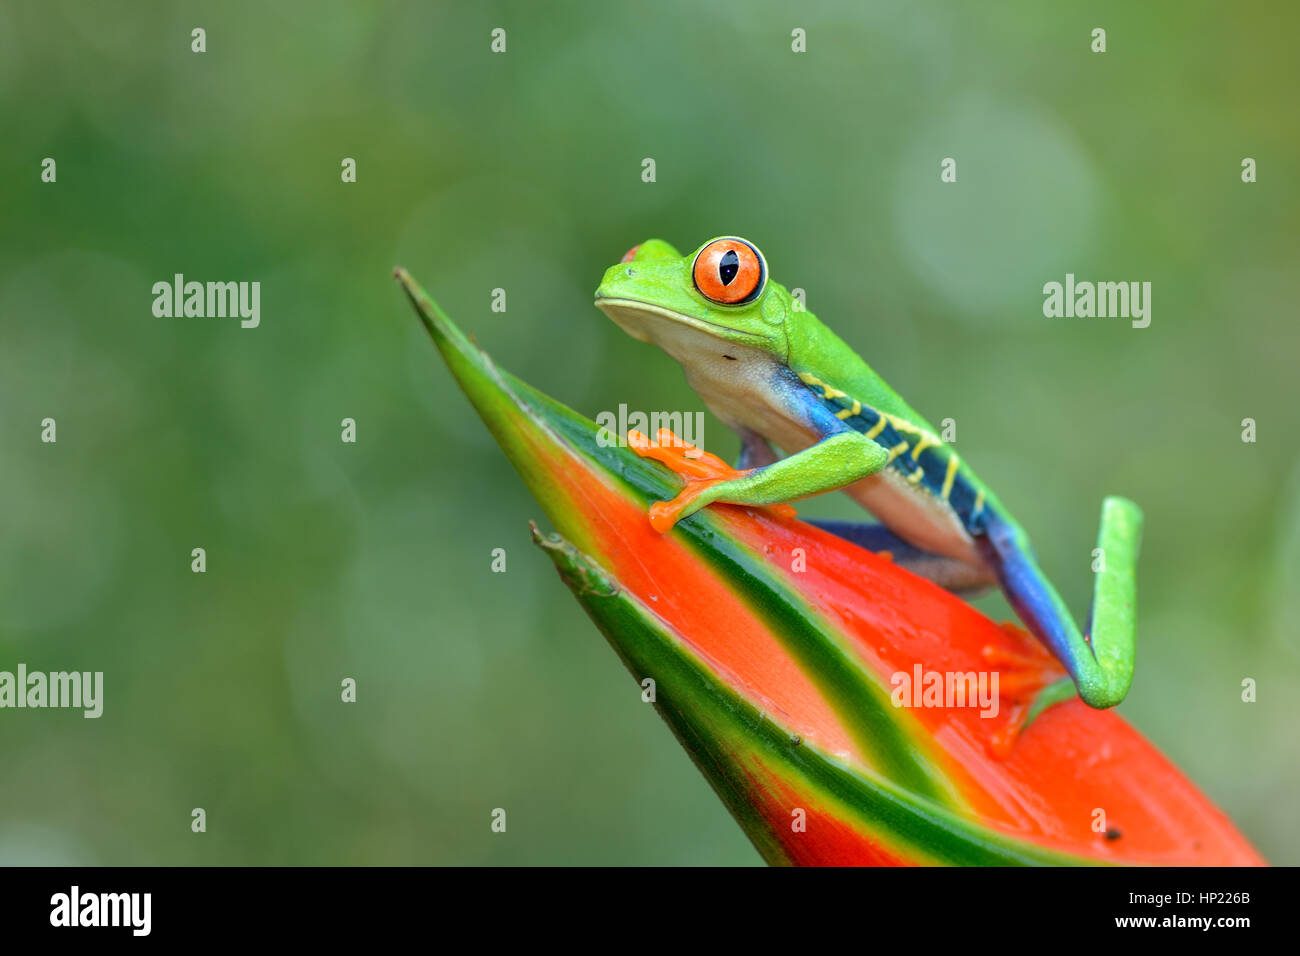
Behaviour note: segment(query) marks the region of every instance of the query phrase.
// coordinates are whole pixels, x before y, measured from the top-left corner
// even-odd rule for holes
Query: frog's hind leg
[[[1086,630],[1080,631],[1062,599],[1038,566],[1025,535],[1018,528],[996,517],[989,517],[987,533],[977,538],[988,562],[996,569],[1002,589],[1025,625],[1067,669],[1085,703],[1095,708],[1112,707],[1124,698],[1132,681],[1135,654],[1136,596],[1136,568],[1143,516],[1135,504],[1122,498],[1108,496],[1103,505],[1095,562],[1092,612]]]
[[[964,598],[975,596],[998,582],[992,569],[920,549],[900,538],[883,525],[876,523],[810,519],[809,523],[874,553],[887,552],[896,564]]]
[[[739,426],[732,426],[741,441],[741,449],[737,460],[736,469],[742,471],[766,466],[775,463],[779,458],[769,442],[762,436],[753,430]]]

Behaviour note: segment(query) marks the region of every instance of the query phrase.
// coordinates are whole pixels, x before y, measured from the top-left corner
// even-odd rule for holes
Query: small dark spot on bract
[[[722,357],[729,360],[735,361],[737,360],[734,356],[728,355],[724,353]]]
[[[1115,840],[1120,838],[1122,834],[1120,830],[1112,827],[1106,831],[1105,836],[1107,840]]]

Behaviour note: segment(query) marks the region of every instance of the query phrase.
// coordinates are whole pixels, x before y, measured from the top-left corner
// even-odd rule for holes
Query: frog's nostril
[[[632,277],[635,275],[635,271],[630,267],[626,270],[626,274],[628,277]]]
[[[634,246],[625,253],[620,261],[623,262],[628,262],[632,261],[640,248],[640,244]]]

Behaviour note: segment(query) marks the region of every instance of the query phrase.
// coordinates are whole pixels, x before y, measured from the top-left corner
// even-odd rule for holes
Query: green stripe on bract
[[[752,601],[755,612],[765,618],[785,649],[798,661],[802,670],[818,687],[864,752],[887,778],[916,794],[954,805],[965,803],[934,763],[917,755],[930,747],[919,733],[910,737],[899,723],[905,716],[890,704],[888,693],[871,678],[832,636],[831,626],[790,590],[774,580],[769,563],[721,535],[710,538],[706,546],[693,534],[696,552],[736,583]],[[690,535],[690,518],[683,529]]]
[[[894,849],[899,856],[917,861],[962,865],[1081,865],[1093,862],[1011,839],[905,789],[873,772],[853,770],[801,740],[716,677],[706,663],[691,653],[684,639],[597,564],[555,535],[543,539],[535,533],[534,539],[550,555],[564,579],[636,680],[652,677],[656,683],[656,708],[768,863],[791,862],[770,824],[751,804],[744,754],[760,755],[765,765],[781,764],[788,785],[795,791],[814,789],[825,805],[836,810],[836,819]]]
[[[773,625],[774,632],[813,682],[822,690],[870,761],[893,781],[919,795],[957,805],[961,799],[933,760],[919,756],[932,750],[932,743],[919,731],[909,736],[900,722],[913,719],[888,705],[888,695],[846,652],[844,642],[833,639],[834,630],[789,589],[780,584],[770,563],[726,535],[705,511],[677,525],[695,549],[725,575]],[[594,423],[507,372],[501,370],[469,340],[409,276],[402,275],[403,284],[456,379],[507,454],[521,454],[519,427],[502,406],[524,414],[532,423],[618,479],[642,503],[673,497],[679,486],[668,470],[623,448],[602,445],[596,437],[599,430]]]
[[[890,705],[889,695],[845,649],[846,641],[833,639],[834,627],[780,581],[770,562],[725,534],[706,511],[679,522],[677,529],[690,541],[696,553],[713,565],[769,624],[784,648],[794,656],[804,673],[816,684],[869,759],[890,779],[920,795],[957,806],[965,804],[934,760],[919,756],[932,748],[920,727],[910,736],[899,723],[913,718]],[[595,424],[508,374],[509,383],[530,403],[547,412],[547,419],[578,451],[617,474],[636,496],[650,501],[675,496],[679,485],[667,481],[668,470],[619,448],[602,446],[595,439]]]

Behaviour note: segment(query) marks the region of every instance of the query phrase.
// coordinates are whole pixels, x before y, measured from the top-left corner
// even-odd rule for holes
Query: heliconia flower
[[[779,510],[710,505],[662,535],[650,526],[649,507],[682,489],[678,474],[632,449],[610,443],[597,425],[496,367],[400,268],[396,273],[457,381],[559,533],[532,535],[642,688],[763,857],[779,864],[1066,864],[1256,865],[1265,862],[1228,819],[1163,756],[1113,711],[1094,711],[1076,699],[1049,708],[1017,734],[1031,692],[1061,673],[1051,656],[1018,627],[997,624],[930,582]],[[933,695],[982,673],[999,684],[976,705]],[[677,469],[726,467],[709,456],[678,456]],[[644,454],[674,457],[633,436]]]

